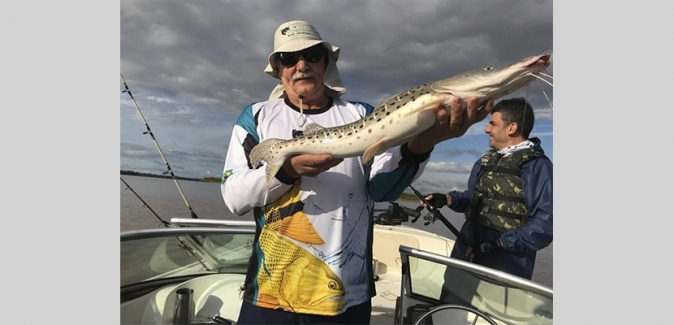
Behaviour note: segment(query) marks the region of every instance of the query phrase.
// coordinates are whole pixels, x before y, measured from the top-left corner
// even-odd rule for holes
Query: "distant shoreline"
[[[169,175],[162,175],[146,173],[142,173],[128,170],[120,170],[120,174],[123,175],[139,176],[146,177],[160,178],[169,179],[173,179],[173,177]],[[206,182],[220,182],[221,180],[220,178],[212,177],[205,177],[200,179],[198,178],[191,178],[185,177],[175,176],[176,179],[189,181]]]
[[[120,170],[120,175],[126,175],[157,178],[170,179],[174,179],[169,175],[162,175],[146,173],[142,173],[128,170]],[[180,180],[202,182],[215,183],[219,183],[221,180],[221,178],[212,177],[196,178],[191,178],[185,177],[175,176],[175,178]],[[412,201],[420,201],[416,195],[407,193],[403,193],[397,200]]]

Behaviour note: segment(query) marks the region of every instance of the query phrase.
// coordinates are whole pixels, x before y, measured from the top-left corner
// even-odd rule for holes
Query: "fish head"
[[[316,261],[315,263],[307,263],[296,276],[290,277],[287,280],[294,278],[297,282],[295,287],[297,288],[297,298],[302,305],[320,309],[331,310],[341,309],[345,304],[345,292],[343,283],[325,263]],[[289,272],[292,268],[288,268],[285,272]]]
[[[498,67],[488,67],[471,71],[443,80],[437,81],[431,86],[434,91],[451,94],[460,97],[465,100],[470,97],[476,96],[480,98],[480,102],[489,98],[494,99],[498,98],[513,92],[518,89],[525,86],[532,81],[537,78],[536,75],[545,70],[550,64],[551,52],[547,51],[542,53],[519,60],[515,62]]]

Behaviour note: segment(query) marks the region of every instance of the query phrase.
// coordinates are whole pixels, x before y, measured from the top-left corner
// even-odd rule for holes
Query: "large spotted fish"
[[[433,126],[435,122],[434,108],[444,103],[448,105],[454,96],[459,96],[465,101],[468,97],[478,96],[480,104],[489,99],[497,99],[518,90],[538,78],[538,74],[545,70],[550,64],[551,52],[545,52],[496,68],[490,67],[474,70],[445,79],[420,85],[392,96],[377,105],[371,114],[357,121],[341,126],[326,128],[314,123],[307,125],[302,136],[289,140],[272,138],[264,140],[252,149],[249,156],[252,166],[257,168],[262,160],[266,162],[266,188],[268,189],[274,176],[287,158],[299,153],[331,154],[336,158],[341,158],[362,156],[363,164],[392,147],[402,144]]]

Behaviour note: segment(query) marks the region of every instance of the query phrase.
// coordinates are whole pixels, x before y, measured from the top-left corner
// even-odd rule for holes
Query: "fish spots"
[[[368,133],[372,133],[372,128],[369,128],[368,131]]]
[[[383,125],[382,124],[381,129],[384,129],[385,127],[385,125]]]
[[[357,139],[360,140],[360,136],[357,136]]]
[[[393,119],[390,119],[389,122],[389,124],[392,124],[393,123]]]

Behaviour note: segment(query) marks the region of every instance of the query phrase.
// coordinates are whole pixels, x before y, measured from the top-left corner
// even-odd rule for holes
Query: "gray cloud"
[[[446,162],[429,162],[426,166],[425,171],[432,172],[442,172],[457,173],[461,173],[465,174],[470,173],[474,163],[468,163]]]
[[[469,156],[473,158],[477,158],[481,157],[484,152],[484,150],[481,151],[476,149],[460,149],[450,148],[443,151],[443,154],[451,158],[452,157],[460,156],[461,155],[465,155]]]

